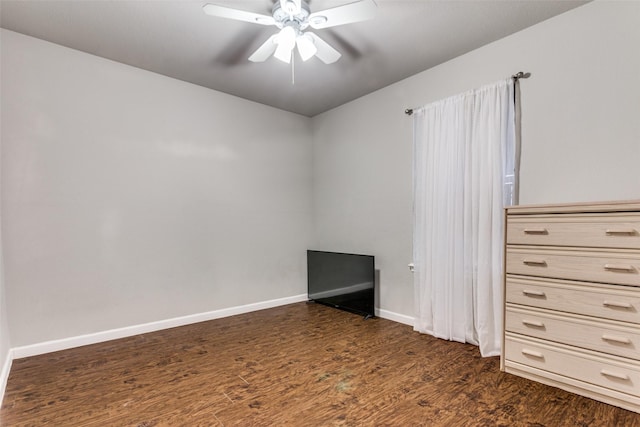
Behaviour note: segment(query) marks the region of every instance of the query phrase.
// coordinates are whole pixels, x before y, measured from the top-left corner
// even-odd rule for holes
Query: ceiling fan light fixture
[[[317,48],[314,43],[312,39],[304,34],[297,36],[296,45],[299,53],[303,61],[306,61],[315,55],[317,51]]]
[[[279,45],[274,54],[274,57],[281,61],[286,63],[289,64],[291,60],[291,50],[289,49],[283,48],[283,47]]]
[[[290,26],[285,26],[280,32],[276,40],[277,46],[274,56],[278,59],[286,63],[290,63],[291,57],[291,53],[296,43],[296,32],[294,28]]]

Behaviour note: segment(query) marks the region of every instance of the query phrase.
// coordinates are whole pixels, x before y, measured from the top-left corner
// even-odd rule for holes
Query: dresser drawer
[[[627,361],[611,356],[599,355],[593,352],[576,350],[564,345],[547,343],[539,339],[522,337],[508,333],[505,337],[505,359],[571,378],[625,393],[638,397],[640,396],[640,364],[631,360]]]
[[[601,251],[571,248],[564,250],[544,247],[520,246],[507,246],[506,263],[506,273],[515,274],[605,283],[610,283],[635,286],[640,286],[640,251],[622,250]]]
[[[556,215],[530,215],[509,217],[507,225],[507,244],[558,246],[579,246],[592,247],[640,249],[640,214],[616,214],[608,215],[586,214],[578,215],[558,214]]]
[[[516,304],[591,316],[640,324],[640,287],[596,284],[540,278],[536,278],[507,275],[506,280],[506,302]]]
[[[523,309],[507,305],[506,311],[505,326],[506,331],[512,332],[556,342],[560,342],[609,354],[636,359],[640,359],[640,329],[635,325],[624,324],[612,321],[598,320],[575,315],[561,314],[532,309]]]

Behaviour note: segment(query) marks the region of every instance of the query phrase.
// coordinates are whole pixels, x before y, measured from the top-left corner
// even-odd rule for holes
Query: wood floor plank
[[[482,358],[475,346],[441,340],[413,332],[410,327],[382,319],[364,320],[359,316],[316,304],[300,303],[14,361],[0,414],[0,426],[272,426],[640,426],[640,415],[511,375],[499,372],[499,358]]]

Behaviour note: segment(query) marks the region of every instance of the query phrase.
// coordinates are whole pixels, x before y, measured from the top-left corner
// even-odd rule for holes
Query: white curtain
[[[503,227],[504,218],[503,207],[516,202],[512,199],[517,185],[515,172],[514,83],[509,79],[430,104],[414,111],[414,246],[415,330],[449,340],[478,344],[483,357],[500,354],[502,322]]]

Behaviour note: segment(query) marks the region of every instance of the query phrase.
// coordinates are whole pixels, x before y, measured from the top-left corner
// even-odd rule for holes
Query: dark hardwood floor
[[[640,426],[640,415],[507,374],[499,373],[499,358],[481,358],[475,346],[440,340],[413,332],[410,327],[382,319],[369,319],[316,304],[299,303],[276,308],[14,361],[0,414],[0,424],[6,426],[396,426]]]

